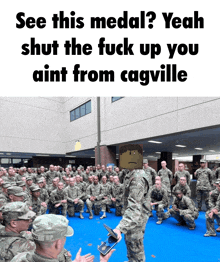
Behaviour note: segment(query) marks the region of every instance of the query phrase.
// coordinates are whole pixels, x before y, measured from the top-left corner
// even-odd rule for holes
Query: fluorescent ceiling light
[[[161,152],[160,152],[156,152],[154,153],[161,154]]]
[[[147,142],[160,144],[163,142],[151,140]]]
[[[203,148],[194,148],[197,150],[203,150]]]
[[[173,155],[178,155],[178,153],[173,153]]]
[[[174,145],[177,147],[187,147],[184,145]]]
[[[67,155],[64,157],[75,157],[77,156]]]
[[[155,156],[149,155],[147,156],[149,157],[153,157]]]
[[[96,157],[92,157],[90,158],[94,158]]]
[[[11,155],[11,153],[6,153],[6,155]]]
[[[208,150],[211,152],[215,152],[215,150]]]
[[[36,154],[36,156],[49,156],[51,155],[43,154]]]

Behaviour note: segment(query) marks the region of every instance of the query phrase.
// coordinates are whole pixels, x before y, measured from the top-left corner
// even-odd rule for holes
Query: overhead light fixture
[[[43,154],[36,154],[36,156],[49,156],[51,155]]]
[[[147,156],[149,157],[153,157],[155,156],[149,155]]]
[[[64,157],[75,157],[77,156],[67,155]]]
[[[215,152],[215,150],[208,150],[211,152]]]
[[[11,153],[6,153],[6,155],[11,155]]]
[[[173,155],[180,155],[177,153],[173,153]]]
[[[187,146],[183,145],[174,145],[177,147],[182,147],[182,148]]]
[[[160,152],[156,152],[154,153],[161,154],[161,152]]]
[[[92,157],[90,158],[94,158],[96,157]]]
[[[147,142],[153,143],[160,144],[163,142],[151,140]]]
[[[194,148],[197,150],[203,150],[203,148]]]

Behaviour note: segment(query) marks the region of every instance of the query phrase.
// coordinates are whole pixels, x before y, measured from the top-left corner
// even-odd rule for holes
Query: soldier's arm
[[[188,185],[186,195],[187,197],[191,197],[191,190],[189,186]]]
[[[60,201],[62,200],[56,200],[55,197],[55,193],[52,191],[50,198],[50,199],[53,205],[54,203],[54,205],[62,202]]]
[[[102,186],[101,185],[99,195],[97,196],[96,197],[97,200],[100,200],[105,197],[103,196],[105,195],[104,192],[104,190]]]
[[[49,196],[46,189],[44,190],[45,194],[45,201],[44,201],[47,205],[49,201]]]
[[[211,186],[212,184],[212,173],[210,169],[208,169],[208,176],[210,184]]]
[[[190,214],[192,214],[193,213],[195,208],[192,203],[192,200],[189,198],[185,198],[185,202],[187,206],[187,209],[181,210],[180,211],[180,216],[181,214],[181,213]]]
[[[187,170],[186,174],[188,187],[189,186],[190,186],[191,181],[190,174]]]
[[[31,261],[29,257],[29,253],[30,252],[24,252],[20,253],[14,257],[11,261],[12,262],[29,262]],[[30,253],[34,253],[33,251],[31,252]]]
[[[87,187],[86,194],[87,198],[90,199],[90,198],[92,195],[91,196],[91,192],[90,188],[91,190],[91,185]]]
[[[82,192],[78,187],[77,189],[77,193],[78,199],[82,199],[83,197],[87,195],[87,193],[86,195],[87,189],[86,192]]]
[[[138,225],[139,225],[142,213],[142,205],[141,201],[144,197],[145,189],[144,191],[145,183],[144,178],[141,179],[136,177],[131,181],[130,186],[130,193],[128,199],[128,205],[127,209],[126,209],[122,219],[119,224],[116,228],[120,230],[122,233],[126,234],[128,230],[130,230],[134,228]]]
[[[170,185],[172,183],[173,175],[172,171],[169,170],[168,173],[170,181]]]
[[[36,249],[36,245],[35,245],[34,241],[25,239],[26,238],[21,238],[19,239],[14,242],[13,243],[10,248],[10,252],[13,254],[13,257],[19,253],[31,251],[34,251]]]

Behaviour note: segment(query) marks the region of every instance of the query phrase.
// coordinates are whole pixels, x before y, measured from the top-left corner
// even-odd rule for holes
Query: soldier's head
[[[155,182],[158,181],[162,182],[161,181],[161,177],[160,176],[156,176],[155,178]]]
[[[97,170],[100,170],[101,166],[100,168],[100,164],[97,164]]]
[[[184,169],[184,164],[182,163],[180,163],[178,167],[179,171],[181,171],[181,173]]]
[[[58,167],[56,166],[54,166],[54,170],[57,171],[58,171]]]
[[[69,166],[70,173],[72,170],[72,166]]]
[[[80,175],[76,175],[76,182],[79,183],[80,182],[80,178],[81,176]]]
[[[109,172],[113,172],[111,171],[113,170],[111,164],[109,167]]]
[[[22,188],[18,186],[11,186],[13,187],[9,187],[8,190],[8,196],[11,202],[23,201],[24,199],[24,197],[25,193],[24,193]]]
[[[22,181],[18,181],[17,184],[17,186],[21,187],[24,192],[26,189],[26,182]]]
[[[46,180],[43,176],[42,178],[44,186],[46,186]]]
[[[10,169],[9,167],[8,173],[10,177],[11,177],[15,176],[15,172],[13,168]]]
[[[34,252],[41,254],[46,257],[48,257],[48,254],[52,254],[55,259],[60,253],[62,251],[65,244],[66,238],[72,236],[74,232],[73,230],[68,224],[69,221],[63,216],[59,216],[51,214],[48,214],[39,216],[34,220],[33,225],[32,234],[34,241],[36,245],[36,251]]]
[[[115,169],[116,174],[117,173],[119,173],[119,168],[117,166]]]
[[[155,186],[158,190],[161,189],[162,183],[161,185],[161,180],[160,182],[159,180],[155,182]]]
[[[105,165],[102,165],[102,171],[105,171],[106,167],[105,169]]]
[[[29,187],[30,186],[33,184],[33,180],[31,176],[30,176],[26,178],[26,183]]]
[[[119,180],[118,176],[115,176],[113,177],[114,181],[115,184],[119,184]]]
[[[98,184],[98,176],[93,176],[93,181],[95,185]]]
[[[162,168],[165,169],[166,169],[166,165],[167,165],[166,161],[162,161],[161,164]]]
[[[175,194],[178,199],[182,199],[183,194],[181,190],[177,190],[176,189]]]
[[[21,180],[26,183],[26,177],[22,177]]]
[[[43,179],[39,179],[37,183],[37,185],[40,187],[38,188],[43,188],[44,186],[44,180]]]
[[[90,171],[87,167],[86,172],[87,176],[90,172]]]
[[[76,169],[76,168],[75,165],[72,169],[75,173]]]
[[[58,183],[59,182],[58,177],[56,177],[52,180],[53,186],[57,187]]]
[[[33,172],[32,168],[28,168],[27,171],[29,174],[33,173]]]
[[[44,173],[45,169],[44,166],[41,166],[40,169],[41,173]]]
[[[143,163],[143,149],[141,145],[137,144],[126,144],[128,145],[123,145],[119,147],[120,167],[121,169],[125,168],[130,170],[137,169],[142,169]]]
[[[90,172],[94,171],[93,170],[93,166],[90,166]]]
[[[82,171],[81,172],[81,168],[78,168],[77,171],[79,175],[80,175]]]
[[[107,180],[107,177],[105,176],[103,176],[102,179],[103,184],[106,184]]]
[[[3,182],[2,185],[2,190],[7,196],[8,194],[8,188],[12,186],[11,185],[10,183]]]
[[[114,182],[114,176],[110,175],[109,178],[110,182]]]
[[[97,171],[96,170],[96,166],[93,166],[93,172]]]
[[[75,178],[71,177],[70,179],[69,177],[69,182],[70,186],[74,186],[75,182]]]
[[[50,165],[49,168],[49,169],[52,173],[54,170],[54,165]]]
[[[32,185],[30,188],[30,192],[34,198],[39,198],[40,196],[40,187],[37,185]]]
[[[24,174],[24,169],[25,168],[21,167],[18,172],[22,177]]]
[[[186,184],[186,178],[184,177],[180,177],[180,184],[183,186],[187,185]]]
[[[30,210],[26,204],[22,202],[11,202],[13,203],[8,203],[2,207],[2,212],[3,222],[5,226],[7,231],[12,231],[18,233],[22,231],[27,231],[31,222],[32,222],[32,219],[36,214]]]
[[[214,184],[219,192],[220,192],[220,179],[217,179]]]
[[[58,190],[62,190],[64,186],[62,182],[59,182],[57,188],[58,186]]]
[[[201,158],[200,163],[201,168],[205,168],[206,166],[206,160],[202,159]]]
[[[68,176],[65,181],[66,184],[69,185],[70,178]]]
[[[148,159],[144,159],[143,161],[143,165],[145,169],[148,167]]]
[[[89,182],[92,183],[93,183],[93,176],[89,176],[88,179]]]

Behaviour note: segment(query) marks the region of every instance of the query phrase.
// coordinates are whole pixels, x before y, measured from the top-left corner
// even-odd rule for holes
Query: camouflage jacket
[[[209,195],[209,208],[211,209],[215,207],[219,196],[220,194],[220,192],[216,189],[215,189],[211,191]]]
[[[102,190],[102,185],[98,183],[97,185],[93,184],[90,185],[87,189],[86,194],[88,199],[90,199],[91,196],[95,196],[97,200],[101,200],[103,197],[102,193],[103,189]]]
[[[48,185],[52,184],[52,180],[56,177],[58,177],[58,175],[56,171],[50,172],[52,171],[47,171],[45,177],[46,180]]]
[[[57,190],[52,191],[50,198],[50,199],[52,203],[52,204],[56,205],[55,204],[61,203],[61,200],[67,200],[67,194],[65,190],[63,190],[65,189],[61,190],[55,189]]]
[[[87,184],[85,182],[81,183],[82,182],[78,183],[76,181],[75,186],[79,188],[81,196],[81,198],[85,197],[86,195]]]
[[[40,191],[40,197],[41,201],[46,203],[47,205],[49,201],[49,196],[47,190],[45,188],[41,188]]]
[[[212,173],[210,169],[208,168],[203,168],[205,169],[200,168],[196,170],[196,174],[197,180],[196,189],[199,190],[211,190],[212,177]]]
[[[185,177],[188,185],[190,186],[191,179],[190,178],[190,173],[188,171],[184,170],[181,172],[182,171],[177,171],[174,175],[174,177],[176,181],[176,183],[178,183],[181,177]]]
[[[180,215],[188,214],[192,214],[193,216],[195,209],[195,205],[193,201],[193,200],[186,196],[183,196],[181,200],[177,199],[179,198],[174,198],[173,205],[171,206],[175,206],[174,205],[179,209]]]
[[[173,175],[171,171],[172,170],[167,169],[169,168],[163,169],[163,168],[158,171],[158,176],[162,177],[161,178],[162,183],[166,185],[169,191],[170,187],[172,181]]]
[[[179,183],[177,184],[173,187],[172,193],[175,194],[176,189],[177,190],[181,190],[184,195],[188,197],[191,197],[191,191],[188,185],[187,184],[184,186],[183,186]]]
[[[33,196],[31,197],[30,206],[32,207],[32,211],[36,213],[36,216],[40,216],[42,213],[42,208],[41,204],[42,202],[40,198],[37,198],[37,200],[33,198]]]
[[[145,172],[148,178],[149,183],[150,187],[155,183],[155,179],[157,175],[157,172],[152,168],[148,166],[145,170],[145,168],[143,169]]]
[[[52,185],[49,186],[47,191],[50,196],[52,192],[53,191],[57,189],[57,187],[52,184]]]
[[[12,260],[12,258],[18,254],[18,253],[30,251],[35,250],[35,246],[36,247],[34,242],[28,238],[25,237],[25,234],[19,233],[21,234],[19,234],[12,232],[6,232],[4,229],[0,231],[0,261],[4,261],[8,262]]]
[[[128,230],[132,230],[141,225],[144,223],[144,213],[145,205],[144,207],[145,198],[147,194],[149,187],[148,181],[145,172],[142,170],[134,170],[128,173],[127,173],[124,179],[125,192],[124,195],[124,214],[122,219],[117,227],[122,233],[127,234]]]
[[[111,188],[111,194],[113,198],[116,198],[116,201],[122,201],[122,200],[124,193],[124,187],[123,185],[119,183],[118,185],[114,184]]]
[[[65,189],[67,196],[67,200],[72,203],[76,198],[80,199],[84,196],[83,195],[80,190],[79,187],[78,187],[74,185],[75,186],[69,186],[65,188]]]
[[[159,204],[157,205],[162,204],[167,207],[168,203],[168,197],[167,190],[161,187],[161,189],[160,190],[155,187],[151,190],[150,199],[151,197],[151,202],[153,203],[157,202]]]
[[[215,172],[216,179],[220,178],[220,167],[218,167]]]
[[[107,182],[106,184],[102,184],[102,191],[103,197],[106,197],[111,198],[111,187]]]

